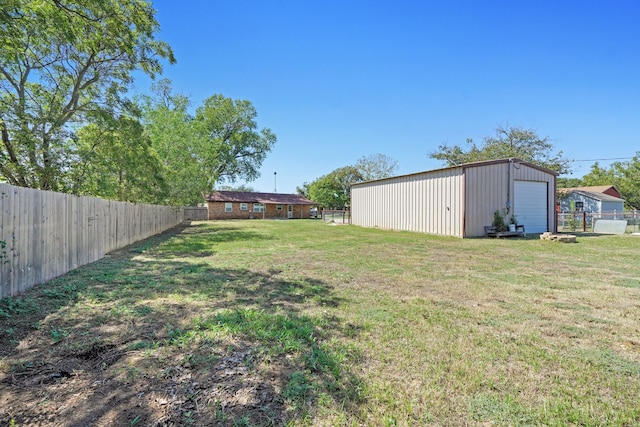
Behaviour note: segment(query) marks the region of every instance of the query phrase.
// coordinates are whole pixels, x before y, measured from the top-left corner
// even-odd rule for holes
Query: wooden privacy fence
[[[184,220],[208,220],[208,207],[183,207],[184,216]]]
[[[112,201],[89,197],[83,197],[0,184],[0,298],[13,295],[86,264],[99,260],[107,253],[164,231],[177,225],[183,221],[182,208]]]

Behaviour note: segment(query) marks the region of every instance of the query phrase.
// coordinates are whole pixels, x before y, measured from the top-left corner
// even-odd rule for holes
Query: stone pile
[[[540,239],[565,243],[575,243],[577,242],[576,237],[575,235],[563,234],[554,234],[550,232],[545,232],[540,235]]]

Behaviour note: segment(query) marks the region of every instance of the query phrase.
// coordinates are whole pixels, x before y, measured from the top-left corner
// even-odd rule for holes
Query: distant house
[[[613,186],[593,186],[591,187],[577,187],[560,189],[559,207],[561,212],[569,212],[573,209],[578,212],[601,213],[622,213],[624,210],[624,201],[620,196],[619,191]]]
[[[607,185],[603,186],[591,186],[575,187],[563,189],[558,190],[563,192],[578,191],[584,191],[594,193],[600,193],[609,195],[621,199],[622,197],[620,193],[615,186],[611,185]]]
[[[297,194],[266,193],[227,191],[214,191],[206,198],[209,220],[222,219],[280,219],[284,218],[293,219],[311,218],[311,208],[317,204]]]

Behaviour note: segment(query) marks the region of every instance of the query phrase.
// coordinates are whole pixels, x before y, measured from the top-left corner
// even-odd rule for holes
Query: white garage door
[[[514,211],[519,224],[524,224],[526,232],[537,233],[548,231],[547,186],[547,182],[521,181],[515,181],[514,186]]]

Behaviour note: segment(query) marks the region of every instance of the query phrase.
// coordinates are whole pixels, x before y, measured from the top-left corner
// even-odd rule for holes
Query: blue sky
[[[398,175],[443,167],[427,155],[442,144],[464,144],[467,137],[479,143],[499,126],[509,125],[535,129],[539,135],[551,138],[557,150],[573,160],[630,158],[640,149],[640,1],[429,1],[189,0],[152,0],[162,29],[158,37],[172,45],[178,64],[166,66],[163,76],[172,80],[175,90],[190,96],[196,106],[214,93],[251,101],[258,111],[258,124],[275,132],[279,140],[261,167],[262,178],[247,184],[257,191],[292,193],[301,185],[342,166],[354,164],[360,157],[381,153],[399,161]],[[572,177],[582,177],[593,162],[575,162]],[[148,91],[148,81],[137,79],[135,91]]]

